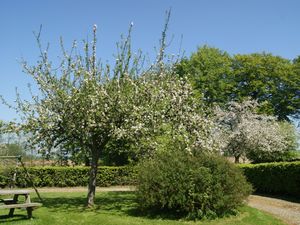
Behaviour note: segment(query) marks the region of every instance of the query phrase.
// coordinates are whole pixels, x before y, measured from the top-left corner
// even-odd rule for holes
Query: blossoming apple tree
[[[256,101],[248,99],[241,103],[235,102],[229,102],[224,109],[217,107],[215,111],[216,116],[216,120],[220,127],[219,139],[224,153],[235,158],[235,162],[238,163],[241,157],[246,157],[251,160],[257,161],[263,161],[269,158],[276,160],[276,155],[277,157],[295,149],[295,132],[290,124],[289,125],[286,121],[284,125],[276,121],[275,117],[257,114],[256,112],[258,104]]]
[[[192,89],[185,78],[178,79],[163,62],[164,46],[164,36],[162,40],[161,49],[156,65],[145,71],[140,70],[140,62],[141,54],[131,54],[130,33],[118,46],[118,51],[115,67],[101,64],[97,58],[96,51],[96,26],[94,26],[92,43],[84,42],[84,55],[79,54],[75,41],[71,51],[66,51],[62,45],[62,56],[59,66],[55,67],[48,57],[48,52],[41,50],[40,60],[33,66],[23,62],[24,71],[33,78],[34,82],[39,89],[39,94],[32,94],[32,101],[22,100],[18,94],[16,108],[23,122],[17,123],[11,123],[9,127],[14,128],[14,131],[21,131],[29,137],[28,142],[32,147],[36,147],[45,154],[56,148],[65,148],[85,152],[91,157],[87,202],[87,206],[93,206],[96,188],[96,177],[99,158],[105,149],[109,141],[113,139],[126,139],[135,144],[137,149],[144,151],[144,155],[151,154],[159,144],[156,137],[163,134],[180,143],[183,148],[190,152],[197,150],[210,151],[215,150],[215,144],[211,137],[212,127],[212,121],[200,114],[199,107],[194,100]],[[40,49],[42,49],[38,35],[36,35]]]

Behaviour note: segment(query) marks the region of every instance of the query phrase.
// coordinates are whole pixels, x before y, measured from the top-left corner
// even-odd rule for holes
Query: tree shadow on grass
[[[161,210],[163,209],[158,210],[152,209],[154,210],[143,210],[139,208],[138,200],[134,193],[124,192],[111,192],[104,198],[98,198],[96,201],[96,210],[105,211],[112,213],[123,214],[134,217],[142,217],[150,219],[162,219],[177,220],[183,216],[178,213],[171,212],[167,210]]]
[[[105,193],[101,193],[96,196],[95,201],[95,207],[91,208],[86,207],[86,196],[66,195],[64,197],[63,193],[57,194],[53,196],[43,196],[43,207],[47,208],[49,211],[56,212],[56,211],[63,212],[73,212],[96,211],[100,211],[98,210],[107,211],[115,211],[126,212],[125,208],[132,207],[135,203],[135,194],[128,192],[109,192]]]
[[[43,207],[44,207],[48,209],[49,211],[54,212],[81,212],[85,210],[85,203],[86,201],[84,197],[76,197],[78,196],[70,197],[64,197],[63,195],[60,197],[43,197],[43,203],[42,201]]]
[[[96,196],[95,202],[95,206],[91,209],[85,207],[86,201],[86,197],[82,196],[71,196],[63,197],[63,193],[61,197],[44,197],[43,203],[43,207],[45,207],[51,212],[78,213],[85,212],[96,212],[101,214],[120,215],[125,215],[135,217],[142,217],[150,219],[163,219],[176,220],[182,217],[182,215],[164,210],[151,210],[143,211],[139,208],[138,204],[138,200],[133,192],[107,192],[105,193],[101,193]]]
[[[24,214],[17,214],[15,213],[13,217],[10,217],[7,215],[0,215],[0,223],[5,222],[19,221],[28,220],[27,213],[28,212],[24,211]],[[8,210],[7,213],[8,214]],[[32,218],[34,218],[33,216]]]
[[[136,209],[128,210],[126,214],[135,217],[143,217],[148,219],[152,219],[159,220],[157,219],[170,220],[178,220],[184,218],[185,214],[184,216],[182,213],[170,211],[171,210],[161,209],[154,209],[142,210],[138,208],[134,208]]]

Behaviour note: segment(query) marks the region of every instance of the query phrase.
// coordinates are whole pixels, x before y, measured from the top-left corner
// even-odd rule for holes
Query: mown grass
[[[43,207],[36,210],[33,213],[34,218],[30,220],[26,219],[26,211],[17,209],[13,218],[7,218],[6,213],[7,215],[8,210],[0,210],[0,223],[4,225],[6,224],[13,225],[19,224],[24,225],[42,225],[53,224],[57,225],[68,224],[86,224],[117,225],[141,225],[200,225],[226,225],[230,224],[235,225],[283,225],[284,223],[267,214],[252,208],[245,206],[240,209],[241,213],[239,215],[208,221],[188,221],[176,218],[176,215],[170,215],[161,213],[158,215],[144,213],[138,210],[137,203],[134,193],[130,192],[103,192],[97,194],[96,199],[97,206],[93,209],[88,209],[84,208],[86,193],[42,193],[43,200]],[[34,197],[33,200],[38,201]]]

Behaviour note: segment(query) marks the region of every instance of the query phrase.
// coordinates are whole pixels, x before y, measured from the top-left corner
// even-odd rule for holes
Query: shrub
[[[142,209],[160,210],[164,209],[191,219],[200,218],[212,218],[222,216],[235,210],[251,192],[251,187],[246,181],[240,170],[221,156],[198,154],[200,155],[188,155],[186,152],[172,151],[158,154],[151,159],[145,161],[138,166],[138,179],[137,177],[138,188],[137,193],[140,205]]]
[[[38,187],[66,187],[83,186],[87,186],[88,182],[89,167],[55,167],[31,167],[27,168],[27,169],[34,184]],[[125,185],[131,185],[135,183],[135,172],[134,168],[130,167],[99,167],[99,171],[97,175],[97,186]],[[26,176],[25,172],[22,168],[18,168],[17,175],[16,186],[21,187],[27,187],[32,185]],[[8,185],[7,175],[2,175],[0,171],[0,184],[2,187]]]
[[[247,179],[253,186],[256,192],[264,194],[279,194],[296,196],[300,197],[300,162],[282,162],[278,163],[268,163],[256,164],[240,165]]]

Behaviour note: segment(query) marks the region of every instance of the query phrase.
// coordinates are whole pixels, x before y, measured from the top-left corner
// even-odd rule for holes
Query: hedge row
[[[87,186],[88,182],[89,172],[89,167],[30,167],[26,169],[29,173],[32,180],[36,187],[68,187],[83,186]],[[114,185],[134,185],[136,178],[136,174],[135,170],[131,167],[99,167],[97,179],[97,186],[102,186],[102,187]],[[16,187],[27,187],[31,185],[27,178],[23,169],[19,168],[17,171]],[[1,176],[1,171],[0,174],[0,185],[6,187],[9,182],[8,177],[12,178],[12,174],[8,175],[6,170],[6,174]]]
[[[253,187],[257,193],[268,194],[278,194],[285,195],[300,196],[300,162],[282,162],[280,163],[268,163],[256,164],[240,165],[247,179],[253,186]]]
[[[238,166],[243,170],[243,172],[247,179],[253,186],[256,192],[267,194],[283,194],[287,195],[300,196],[300,162],[283,162],[281,163],[244,164]],[[89,167],[29,167],[27,169],[34,183],[38,187],[64,187],[87,186],[88,182]],[[102,187],[114,185],[136,185],[136,170],[132,167],[99,167],[99,170],[97,180],[97,186],[102,186]],[[20,168],[17,171],[17,175],[16,186],[21,187],[27,187],[31,185],[26,178],[24,170]],[[8,177],[12,178],[12,174],[7,175],[7,169],[4,173],[0,168],[0,186],[4,187],[8,185],[9,181]]]

